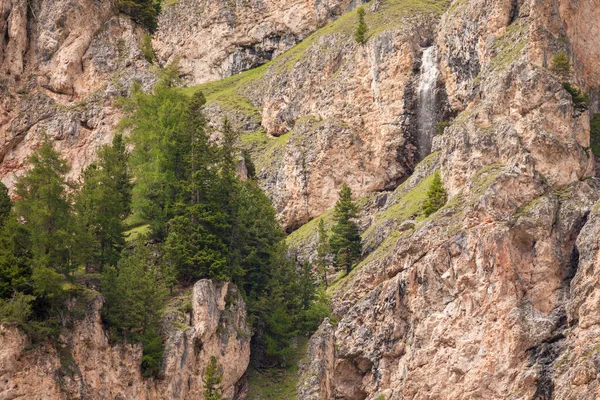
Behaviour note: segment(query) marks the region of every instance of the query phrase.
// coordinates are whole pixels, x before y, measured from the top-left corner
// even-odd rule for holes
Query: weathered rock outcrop
[[[212,1],[208,0],[176,0],[165,3],[159,22],[159,27],[153,42],[158,58],[163,62],[170,62],[177,58],[190,84],[197,84],[224,78],[261,65],[281,54],[305,38],[311,33],[354,7],[361,0],[328,0],[324,1],[306,0],[279,0],[275,1],[255,0]]]
[[[250,331],[246,322],[246,311],[244,302],[237,290],[232,284],[203,280],[195,283],[191,296],[191,311],[180,304],[171,305],[171,311],[166,314],[164,323],[165,347],[162,372],[158,379],[143,378],[140,369],[142,350],[139,345],[121,344],[111,344],[101,321],[102,298],[97,295],[92,295],[83,320],[74,322],[73,327],[65,330],[61,336],[59,348],[48,345],[42,347],[31,348],[27,337],[14,328],[0,327],[0,398],[5,399],[181,399],[202,398],[204,391],[202,379],[210,357],[214,355],[223,368],[223,382],[224,394],[231,399],[236,391],[236,384],[244,374],[249,363],[250,343]]]
[[[110,141],[121,115],[113,101],[119,96],[126,95],[134,79],[141,82],[147,90],[156,81],[139,47],[144,31],[126,16],[116,14],[113,2],[86,0],[37,1],[3,0],[0,4],[0,31],[3,36],[0,46],[0,176],[9,187],[14,183],[15,175],[23,171],[25,159],[36,149],[44,134],[53,140],[57,149],[66,157],[72,166],[70,177],[77,178],[83,167],[93,160],[98,149]]]

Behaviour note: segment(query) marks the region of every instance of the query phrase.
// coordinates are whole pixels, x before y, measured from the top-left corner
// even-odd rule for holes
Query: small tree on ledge
[[[442,207],[444,206],[447,200],[447,194],[444,188],[442,183],[441,178],[439,171],[435,172],[432,182],[428,190],[427,195],[427,199],[423,206],[423,214],[427,217],[434,213]]]
[[[351,189],[344,183],[339,191],[339,198],[334,209],[334,219],[335,223],[332,229],[330,239],[330,245],[331,251],[334,255],[334,260],[336,268],[344,268],[347,274],[351,271],[352,265],[359,260],[362,251],[361,238],[357,225],[352,219],[356,217],[357,209],[351,198]]]
[[[357,10],[358,21],[358,25],[355,31],[354,37],[357,43],[363,45],[367,41],[366,35],[368,28],[366,23],[364,19],[365,15],[364,9],[362,7]]]

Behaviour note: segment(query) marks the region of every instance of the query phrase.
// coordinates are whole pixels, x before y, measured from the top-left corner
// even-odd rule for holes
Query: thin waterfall
[[[423,51],[420,73],[420,78],[418,90],[417,131],[417,140],[419,156],[421,160],[431,152],[432,140],[436,133],[437,113],[438,115],[437,104],[437,84],[439,73],[437,65],[437,48],[434,46],[430,46]]]

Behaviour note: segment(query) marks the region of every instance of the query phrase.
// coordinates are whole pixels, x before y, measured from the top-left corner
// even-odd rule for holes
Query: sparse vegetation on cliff
[[[429,216],[444,206],[447,200],[447,195],[442,183],[441,178],[439,171],[437,171],[434,175],[431,183],[428,190],[427,194],[427,198],[423,206],[423,214],[427,217]]]
[[[161,10],[161,0],[118,0],[116,4],[119,11],[130,16],[135,22],[144,26],[151,32],[155,31],[157,27],[157,20]]]
[[[368,28],[365,19],[365,13],[364,8],[360,7],[357,11],[357,25],[356,29],[354,33],[354,38],[356,42],[362,45],[365,44],[367,39],[366,36]]]
[[[339,197],[334,209],[334,214],[333,216],[334,224],[331,230],[330,239],[330,248],[334,256],[334,264],[337,268],[345,270],[348,275],[355,262],[359,260],[362,250],[360,233],[356,224],[353,220],[356,216],[357,208],[352,199],[351,189],[344,183],[339,192]]]
[[[553,57],[550,69],[558,75],[564,80],[568,79],[569,75],[570,75],[571,69],[570,63],[568,58],[564,51],[560,51]]]

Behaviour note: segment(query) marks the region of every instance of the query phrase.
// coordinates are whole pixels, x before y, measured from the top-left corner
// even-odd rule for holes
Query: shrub
[[[152,36],[148,34],[144,34],[141,45],[140,49],[144,57],[149,63],[153,63],[154,57],[154,51],[152,45]]]
[[[570,74],[570,63],[566,54],[562,51],[561,51],[555,55],[552,61],[551,70],[560,76],[564,79],[568,78]]]
[[[573,86],[568,82],[564,82],[563,87],[572,97],[573,102],[576,109],[583,111],[587,110],[590,103],[590,98],[587,93],[583,93],[578,89]]]
[[[368,28],[364,19],[365,15],[365,11],[362,7],[357,10],[358,24],[354,35],[356,42],[362,45],[367,42],[366,41],[366,35]]]
[[[441,177],[438,170],[435,174],[427,193],[427,198],[423,206],[423,214],[427,217],[434,213],[442,207],[443,207],[447,200],[447,194],[442,184]]]
[[[118,0],[116,4],[119,11],[130,16],[133,21],[146,27],[150,32],[154,32],[157,27],[157,19],[161,9],[161,0]]]
[[[444,133],[445,128],[451,125],[452,124],[448,121],[441,121],[443,122],[439,122],[436,126],[436,131],[438,135],[440,135]]]

